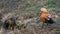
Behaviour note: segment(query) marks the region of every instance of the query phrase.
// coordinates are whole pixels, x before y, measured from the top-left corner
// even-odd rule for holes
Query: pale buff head
[[[41,8],[42,13],[48,13],[48,12],[46,8]]]

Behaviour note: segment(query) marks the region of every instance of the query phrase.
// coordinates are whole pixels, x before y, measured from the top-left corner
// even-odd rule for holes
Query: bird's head
[[[47,9],[46,8],[42,8],[40,9],[42,13],[48,13]]]

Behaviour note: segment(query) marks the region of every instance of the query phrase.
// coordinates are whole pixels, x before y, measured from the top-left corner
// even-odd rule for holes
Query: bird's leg
[[[48,27],[48,22],[47,25]]]
[[[46,26],[48,29],[49,24],[47,22]]]
[[[47,27],[48,29],[51,25],[52,24],[47,23]]]
[[[44,26],[44,22],[42,25],[42,29]]]

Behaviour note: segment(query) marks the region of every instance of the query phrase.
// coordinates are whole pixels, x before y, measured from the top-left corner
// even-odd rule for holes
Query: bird
[[[54,22],[53,18],[52,20],[52,15],[50,14],[46,8],[42,8],[40,9],[41,11],[40,19],[43,23],[42,28],[45,22],[48,26],[48,24],[53,24]]]

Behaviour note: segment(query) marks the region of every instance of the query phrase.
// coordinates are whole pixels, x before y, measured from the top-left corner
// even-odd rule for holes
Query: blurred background
[[[60,34],[60,0],[0,0],[0,34]],[[46,26],[43,29],[41,29],[42,22],[40,22],[40,19],[39,19],[40,13],[41,12],[40,10],[43,7],[47,8],[48,12],[53,15],[53,19],[55,21],[55,24],[52,24],[51,26]],[[12,25],[11,27],[8,27],[8,29],[5,29],[6,28],[4,24],[6,23],[6,20],[9,24],[14,24],[14,25]],[[13,19],[11,20],[11,18]],[[3,25],[4,25],[4,28]],[[13,27],[11,28],[11,27]],[[10,21],[9,20],[10,20]],[[14,23],[15,23],[15,24]],[[15,25],[16,24],[16,25]],[[12,29],[12,30],[11,29]]]

